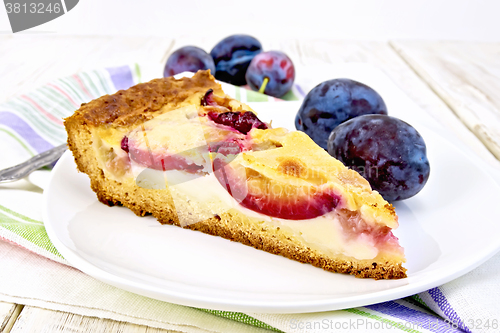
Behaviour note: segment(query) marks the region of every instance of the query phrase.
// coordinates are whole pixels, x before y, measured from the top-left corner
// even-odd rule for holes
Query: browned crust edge
[[[82,104],[80,108],[72,116],[65,119],[65,122],[76,122],[96,126],[107,124],[112,124],[115,126],[126,126],[144,122],[152,118],[155,112],[161,109],[164,105],[168,104],[173,106],[184,101],[192,95],[198,93],[204,94],[208,89],[212,89],[217,92],[222,93],[220,85],[214,81],[214,77],[210,74],[210,70],[205,71],[200,71],[191,78],[174,79],[173,77],[155,79],[145,83],[138,84],[126,90],[121,90],[111,95],[105,95],[87,103]]]

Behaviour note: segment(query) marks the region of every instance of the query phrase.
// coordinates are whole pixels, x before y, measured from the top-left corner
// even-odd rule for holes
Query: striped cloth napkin
[[[309,332],[397,331],[414,332],[500,332],[500,315],[498,278],[500,271],[500,255],[496,256],[472,272],[443,286],[406,298],[363,307],[319,313],[283,314],[242,313],[192,308],[158,301],[123,291],[104,284],[72,268],[50,242],[41,219],[42,188],[50,172],[48,168],[34,173],[26,180],[0,186],[0,274],[0,300],[71,312],[83,315],[100,317],[186,332],[249,332],[258,331]],[[70,115],[80,104],[146,80],[141,66],[135,64],[84,72],[51,82],[32,92],[13,98],[0,106],[0,169],[19,163],[34,155],[66,142],[66,135],[61,119]],[[223,90],[243,102],[279,101],[271,97],[223,83]],[[303,89],[296,85],[284,99],[299,99],[304,96]]]

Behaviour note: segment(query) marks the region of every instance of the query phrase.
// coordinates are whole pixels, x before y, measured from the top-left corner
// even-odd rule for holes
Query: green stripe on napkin
[[[22,214],[13,211],[4,206],[0,205],[0,227],[10,231],[39,247],[61,258],[63,258],[51,242],[46,232],[43,222],[32,219]]]
[[[217,316],[236,321],[257,327],[275,331],[278,332],[283,332],[265,323],[243,313],[239,312],[235,312],[215,310],[211,310],[207,309],[197,308],[199,310],[213,314]]]

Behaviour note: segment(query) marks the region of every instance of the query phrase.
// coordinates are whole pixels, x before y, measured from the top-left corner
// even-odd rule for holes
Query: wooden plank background
[[[467,126],[496,157],[500,159],[500,44],[492,43],[450,42],[430,42],[400,41],[391,43],[395,49],[408,64],[432,89],[449,107],[463,123]]]
[[[178,331],[167,330],[138,325],[125,322],[120,322],[112,320],[93,317],[89,317],[63,312],[50,310],[34,307],[26,306],[16,321],[10,333],[43,333],[48,332],[55,333],[59,332],[88,333],[114,333],[118,332],[123,333],[175,333]]]

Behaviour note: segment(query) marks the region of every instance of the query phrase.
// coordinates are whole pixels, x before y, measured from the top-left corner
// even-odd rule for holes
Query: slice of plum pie
[[[391,230],[398,227],[398,219],[393,207],[371,188],[368,182],[356,172],[347,168],[317,145],[303,132],[274,128],[258,119],[257,114],[248,106],[226,95],[209,71],[200,71],[192,77],[177,79],[171,77],[153,80],[110,95],[103,96],[86,104],[65,120],[69,147],[73,154],[79,171],[87,174],[99,201],[107,205],[123,205],[139,216],[150,214],[163,224],[171,224],[221,237],[334,272],[351,274],[359,278],[394,279],[406,277],[404,252]]]

